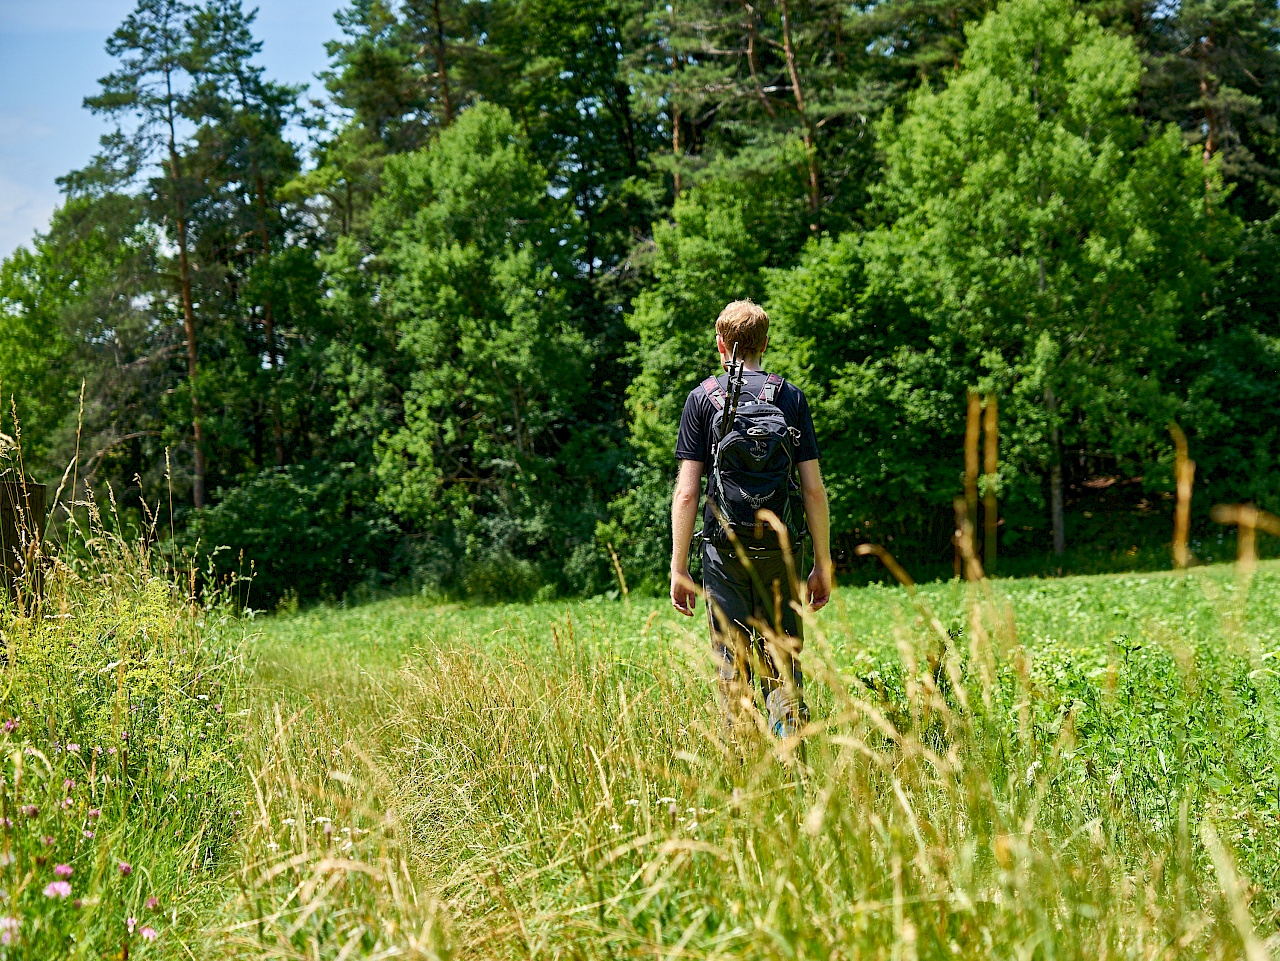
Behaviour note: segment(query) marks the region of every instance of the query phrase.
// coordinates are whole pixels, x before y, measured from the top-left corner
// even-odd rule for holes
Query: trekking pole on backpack
[[[711,488],[715,493],[716,498],[722,497],[724,492],[720,479],[722,443],[733,428],[742,386],[744,362],[737,359],[738,346],[735,342],[729,361],[723,365],[729,375],[723,395],[723,404],[720,408],[720,421],[714,449],[711,479]],[[732,536],[732,527],[716,505],[715,500],[711,498],[711,506],[723,529]],[[715,381],[709,379],[707,383],[714,385]]]
[[[725,393],[725,402],[720,411],[720,420],[717,441],[721,440],[726,436],[732,425],[733,393],[733,374],[736,363],[738,346],[735,342],[730,359],[724,366],[729,378]],[[718,455],[718,443],[716,449]]]
[[[726,402],[721,412],[721,421],[719,437],[722,441],[733,428],[743,381],[744,361],[737,360],[738,345],[735,343],[730,359],[726,367],[729,376],[725,391]]]

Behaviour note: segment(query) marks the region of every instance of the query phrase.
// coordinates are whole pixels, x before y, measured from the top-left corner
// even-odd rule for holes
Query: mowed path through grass
[[[325,607],[263,620],[251,650],[257,685],[250,710],[260,753],[259,824],[246,842],[249,865],[287,864],[262,890],[256,945],[284,956],[447,956],[900,957],[1015,956],[1038,947],[1054,957],[1232,956],[1275,930],[1280,884],[1274,857],[1280,799],[1271,653],[1280,648],[1280,564],[1262,564],[1247,592],[1230,566],[1171,574],[925,585],[914,602],[899,587],[844,589],[812,625],[805,660],[815,721],[804,762],[766,737],[726,746],[720,732],[703,618],[681,619],[662,598],[472,608],[403,598],[344,609]]]
[[[601,654],[646,660],[664,643],[701,644],[705,637],[705,611],[691,619],[675,614],[666,598],[633,598],[629,601],[573,600],[537,604],[480,606],[445,604],[410,596],[350,607],[317,606],[300,613],[263,619],[254,657],[258,678],[267,689],[314,697],[322,704],[357,695],[369,687],[391,683],[407,660],[433,649],[463,645],[493,652],[541,649],[552,643],[551,628],[571,619],[582,626],[577,635]],[[1144,642],[1214,644],[1222,641],[1226,615],[1236,612],[1240,595],[1231,565],[1220,565],[1181,576],[1172,572],[990,582],[992,591],[1010,602],[1021,642],[1030,648],[1072,651],[1105,663],[1109,654]],[[917,615],[905,589],[874,585],[838,590],[829,609],[816,617],[816,629],[826,635],[844,666],[855,667],[895,649],[895,632]],[[1248,598],[1248,629],[1261,646],[1280,649],[1280,561],[1261,563]],[[964,625],[967,587],[953,582],[921,585],[918,593],[952,629]]]

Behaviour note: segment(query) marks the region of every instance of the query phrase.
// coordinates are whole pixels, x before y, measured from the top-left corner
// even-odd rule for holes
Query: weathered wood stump
[[[0,576],[6,589],[12,594],[25,576],[28,591],[40,593],[42,564],[40,551],[46,516],[46,488],[43,484],[15,481],[0,481]]]

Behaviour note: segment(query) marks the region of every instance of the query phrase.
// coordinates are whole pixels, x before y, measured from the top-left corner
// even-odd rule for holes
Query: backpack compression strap
[[[765,385],[760,395],[760,400],[771,404],[775,402],[784,382],[783,378],[776,374],[771,373],[767,377]]]
[[[715,377],[708,377],[701,385],[710,400],[718,411],[723,411],[726,401],[726,392]]]
[[[726,392],[715,377],[708,377],[701,385],[706,394],[718,411],[723,410],[727,399]],[[767,403],[775,403],[785,380],[779,375],[771,373],[767,377],[759,399]]]

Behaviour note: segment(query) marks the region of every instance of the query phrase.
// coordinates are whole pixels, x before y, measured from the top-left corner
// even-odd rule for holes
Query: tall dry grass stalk
[[[967,400],[964,445],[964,512],[971,522],[976,522],[979,499],[978,485],[979,479],[979,449],[982,420],[982,405],[980,396],[976,391],[970,390],[967,395]],[[954,573],[956,577],[962,577],[964,571],[962,554],[957,544],[954,559]]]

